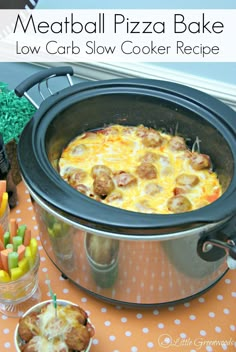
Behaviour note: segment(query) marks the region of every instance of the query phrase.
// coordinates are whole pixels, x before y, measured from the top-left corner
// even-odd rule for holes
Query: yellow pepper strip
[[[30,242],[30,246],[29,244],[31,251],[32,256],[35,260],[37,252],[38,251],[38,247],[37,240],[35,238],[31,238]]]
[[[8,204],[8,193],[6,192],[4,192],[2,196],[2,199],[0,207],[0,216],[1,218],[4,214],[7,208]]]
[[[6,283],[10,281],[11,281],[11,279],[8,273],[9,272],[7,272],[4,270],[0,270],[0,283]]]
[[[18,262],[18,267],[21,268],[22,272],[25,273],[29,271],[30,265],[29,267],[29,262],[28,258],[25,257]]]
[[[14,280],[20,279],[19,278],[24,275],[24,273],[21,268],[17,267],[10,269],[10,274],[12,282]]]

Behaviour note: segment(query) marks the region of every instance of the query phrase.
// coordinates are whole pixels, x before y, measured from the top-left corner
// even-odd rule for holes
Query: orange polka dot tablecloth
[[[48,291],[47,279],[50,278],[53,289],[58,298],[70,300],[78,304],[87,311],[96,330],[91,352],[165,352],[217,352],[224,351],[231,352],[236,351],[236,271],[231,270],[212,288],[203,295],[190,301],[173,306],[149,309],[135,308],[130,309],[119,306],[114,306],[94,298],[68,280],[63,279],[60,273],[47,256],[40,242],[37,224],[29,194],[22,182],[18,186],[19,203],[11,212],[10,217],[17,219],[18,223],[27,224],[33,235],[38,241],[41,259],[39,271],[39,284],[43,300],[49,299],[50,295]],[[15,327],[18,319],[0,315],[0,352],[11,352],[15,351],[13,336]]]

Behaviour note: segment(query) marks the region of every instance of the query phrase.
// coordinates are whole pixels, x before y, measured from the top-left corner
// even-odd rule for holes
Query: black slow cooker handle
[[[26,79],[15,88],[15,92],[18,97],[22,97],[27,91],[37,84],[38,84],[45,80],[56,76],[73,75],[73,68],[69,66],[61,66],[63,67],[58,67],[46,69],[40,71],[31,76]]]

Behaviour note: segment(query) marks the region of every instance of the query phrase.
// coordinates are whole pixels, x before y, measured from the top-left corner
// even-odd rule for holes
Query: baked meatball
[[[84,181],[87,175],[87,174],[84,170],[80,169],[74,169],[68,176],[68,181],[71,186],[75,188],[76,188],[76,186]]]
[[[152,163],[158,160],[158,155],[156,153],[152,152],[148,152],[146,153],[142,156],[139,159],[140,162],[147,162]]]
[[[137,180],[135,176],[130,173],[126,172],[120,172],[114,176],[114,179],[118,187],[122,187],[129,186],[136,183]]]
[[[117,200],[122,200],[123,196],[121,191],[117,190],[115,190],[111,192],[106,198],[106,202],[111,203]]]
[[[147,147],[151,147],[153,148],[161,146],[163,142],[163,138],[159,132],[154,130],[149,130],[146,135],[142,138],[142,143]]]
[[[186,174],[184,173],[177,176],[176,181],[177,184],[183,186],[192,187],[198,184],[199,182],[200,181],[198,176],[191,174]]]
[[[169,142],[169,146],[172,151],[182,151],[187,149],[187,148],[184,138],[179,136],[173,136],[170,140]]]
[[[88,150],[87,146],[83,144],[78,144],[80,145],[75,145],[71,151],[71,155],[74,156],[78,156],[82,155]]]
[[[101,197],[105,197],[113,191],[115,187],[114,183],[111,177],[105,173],[100,173],[94,180],[93,185],[93,189],[95,194]]]
[[[38,315],[36,312],[33,312],[24,317],[20,318],[19,323],[19,330],[18,328],[19,335],[23,341],[27,342],[34,337],[32,336],[38,335],[39,333],[39,329],[37,325]]]
[[[148,180],[157,178],[157,172],[156,168],[153,164],[145,162],[146,163],[142,163],[137,167],[136,171],[138,175],[141,179],[148,179]]]
[[[149,195],[154,196],[162,191],[162,187],[155,183],[150,183],[146,185],[144,191],[147,195]]]
[[[170,198],[169,199],[167,203],[168,210],[174,213],[180,213],[190,211],[192,207],[191,203],[188,198],[182,195],[177,195]]]
[[[205,154],[193,153],[190,159],[190,163],[191,167],[195,170],[199,170],[208,169],[211,167],[211,163],[210,158],[209,156]]]
[[[94,179],[102,173],[104,173],[110,176],[112,175],[112,172],[110,168],[104,165],[97,165],[93,166],[91,170],[91,175],[93,179],[94,177]]]
[[[81,351],[85,349],[88,346],[90,338],[90,334],[86,326],[82,325],[79,326],[73,327],[72,326],[70,330],[69,328],[65,335],[65,342],[70,350],[77,351]]]

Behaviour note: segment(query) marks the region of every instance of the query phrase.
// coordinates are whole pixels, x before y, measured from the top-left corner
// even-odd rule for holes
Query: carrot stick
[[[25,247],[22,243],[18,248],[17,251],[19,258],[18,256],[19,261],[24,258],[25,251]]]
[[[31,235],[31,230],[26,228],[24,236],[24,240],[23,244],[25,247],[30,245]]]
[[[2,201],[2,197],[3,193],[7,192],[6,191],[6,180],[0,180],[0,203]]]
[[[16,237],[18,226],[18,225],[16,221],[16,219],[10,219],[10,243],[12,243],[12,239],[15,235]]]
[[[9,248],[10,249],[5,249],[0,252],[1,254],[1,258],[3,269],[4,270],[7,272],[8,272],[8,254],[13,251],[13,250]]]
[[[0,251],[4,250],[5,248],[4,249],[4,244],[2,240],[0,238]]]
[[[0,225],[0,239],[3,243],[3,241],[4,230],[1,224]]]

